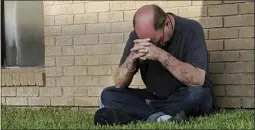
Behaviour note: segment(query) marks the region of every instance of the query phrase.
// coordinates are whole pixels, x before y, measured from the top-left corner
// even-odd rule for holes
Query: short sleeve
[[[138,38],[138,37],[135,32],[136,31],[132,31],[130,34],[125,46],[124,49],[122,56],[120,60],[119,66],[120,66],[124,63],[126,59],[129,55],[131,52],[130,50],[134,47],[134,45],[133,41]],[[139,66],[138,62],[136,65],[137,65],[136,69],[137,68],[135,72],[137,72],[139,68],[138,64]]]
[[[208,56],[204,35],[203,29],[201,25],[199,23],[195,22],[195,26],[194,26],[189,34],[188,41],[188,46],[186,58],[186,61],[196,67],[203,69],[203,70],[207,71],[208,63]]]

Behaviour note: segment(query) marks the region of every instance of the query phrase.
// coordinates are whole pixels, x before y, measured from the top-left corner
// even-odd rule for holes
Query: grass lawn
[[[184,123],[177,124],[173,122],[161,123],[145,123],[133,124],[122,126],[109,126],[97,127],[93,125],[93,112],[83,111],[79,111],[71,110],[67,108],[60,108],[56,109],[51,108],[31,109],[24,109],[10,108],[4,106],[1,111],[2,121],[2,128],[5,129],[101,129],[99,128],[106,129],[210,129],[220,129],[218,128],[225,129],[254,129],[254,110],[222,110],[210,116],[193,119],[187,122],[182,122]]]

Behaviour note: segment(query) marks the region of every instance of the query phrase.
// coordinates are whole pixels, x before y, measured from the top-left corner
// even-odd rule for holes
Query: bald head
[[[137,10],[134,16],[133,21],[134,28],[136,32],[137,33],[139,38],[150,38],[154,36],[157,30],[161,29],[164,27],[166,16],[165,12],[158,6],[156,5],[145,5]]]

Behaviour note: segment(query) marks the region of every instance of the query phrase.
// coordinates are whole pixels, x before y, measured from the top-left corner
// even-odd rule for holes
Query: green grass
[[[161,123],[144,123],[132,124],[121,126],[109,126],[97,127],[93,125],[93,112],[83,111],[77,111],[66,108],[57,109],[52,108],[30,109],[28,108],[24,109],[10,108],[4,106],[1,111],[2,121],[2,128],[5,129],[100,129],[98,128],[107,129],[210,129],[254,129],[254,110],[221,110],[214,114],[209,116],[196,118],[189,121],[178,124],[173,122]]]

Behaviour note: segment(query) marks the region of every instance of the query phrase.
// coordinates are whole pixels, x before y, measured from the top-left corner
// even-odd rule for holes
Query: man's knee
[[[212,99],[210,97],[212,96],[210,92],[210,89],[209,88],[197,87],[189,87],[189,99],[194,100],[208,100],[208,98]]]
[[[116,97],[114,96],[116,92],[116,90],[117,92],[119,88],[117,88],[114,86],[109,86],[111,87],[107,87],[102,90],[101,94],[100,98],[101,96],[101,101],[104,105],[107,101],[108,103],[110,100],[114,100],[112,99]]]

